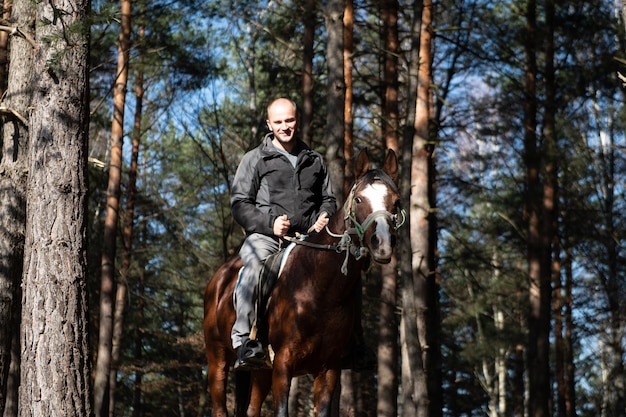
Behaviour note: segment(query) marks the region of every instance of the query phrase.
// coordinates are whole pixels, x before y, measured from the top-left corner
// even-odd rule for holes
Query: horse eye
[[[356,198],[355,196],[355,202],[358,204],[362,203],[362,198],[357,196]]]

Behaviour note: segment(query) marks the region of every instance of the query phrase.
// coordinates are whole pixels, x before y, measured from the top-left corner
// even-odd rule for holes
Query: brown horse
[[[330,416],[330,406],[336,384],[341,371],[341,358],[347,347],[355,319],[356,299],[354,295],[360,280],[362,270],[367,269],[370,258],[379,263],[389,263],[396,243],[396,230],[405,221],[397,185],[397,158],[393,151],[388,151],[383,170],[370,168],[370,161],[366,151],[361,151],[357,159],[355,174],[356,181],[342,209],[332,216],[326,229],[294,244],[283,264],[272,292],[266,315],[268,341],[274,354],[273,369],[236,372],[236,416],[260,416],[262,403],[272,388],[275,416],[287,417],[289,391],[292,377],[307,374],[314,375],[314,403],[316,416]],[[235,356],[230,337],[236,314],[233,305],[233,292],[242,263],[238,256],[220,267],[207,285],[204,296],[204,333],[208,366],[208,377],[214,416],[227,417],[226,398],[227,377]]]

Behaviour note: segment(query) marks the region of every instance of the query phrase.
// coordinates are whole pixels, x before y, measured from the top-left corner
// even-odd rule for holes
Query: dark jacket
[[[275,219],[286,213],[292,226],[287,234],[292,235],[296,232],[305,233],[314,224],[321,212],[326,211],[329,217],[336,212],[336,203],[326,166],[320,154],[312,150],[303,142],[299,140],[294,153],[298,155],[295,169],[284,154],[280,153],[272,143],[273,133],[267,134],[261,144],[244,155],[235,175],[231,197],[231,207],[234,218],[245,230],[247,234],[254,233],[273,235],[273,226]]]

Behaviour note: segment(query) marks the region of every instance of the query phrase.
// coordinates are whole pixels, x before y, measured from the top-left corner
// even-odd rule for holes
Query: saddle
[[[280,271],[291,251],[295,246],[295,242],[291,244],[266,258],[263,264],[260,274],[255,308],[256,312],[256,319],[252,326],[251,339],[254,334],[266,347],[268,343],[269,330],[267,320],[267,315],[269,304],[271,300],[271,293],[278,278]]]

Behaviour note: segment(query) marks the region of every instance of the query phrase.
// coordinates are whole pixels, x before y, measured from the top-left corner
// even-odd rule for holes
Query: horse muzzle
[[[390,262],[396,245],[396,238],[395,234],[390,232],[391,229],[387,223],[386,227],[382,227],[383,231],[379,232],[377,226],[377,231],[370,236],[368,240],[368,248],[372,259],[379,264],[386,264]]]

